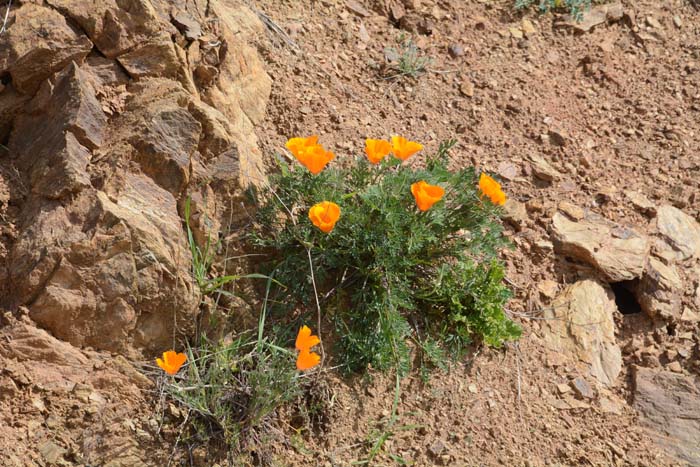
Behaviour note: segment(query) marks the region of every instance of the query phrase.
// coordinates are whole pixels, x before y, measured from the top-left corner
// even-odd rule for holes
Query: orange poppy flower
[[[384,157],[390,153],[392,148],[390,143],[386,141],[382,140],[370,139],[366,139],[365,152],[369,160],[372,164],[376,164],[380,162]]]
[[[297,137],[289,139],[285,145],[290,152],[296,157],[298,158],[300,153],[307,148],[311,146],[317,145],[318,139],[318,135],[313,135],[308,137]]]
[[[296,364],[298,370],[306,370],[312,368],[320,363],[320,356],[314,352],[309,351],[311,348],[319,344],[320,340],[318,336],[312,334],[312,330],[307,326],[305,325],[300,328],[296,339],[295,346],[299,353]]]
[[[506,194],[501,190],[501,185],[492,178],[484,173],[482,173],[479,180],[479,187],[483,194],[489,197],[494,204],[501,205],[505,204],[506,200]]]
[[[321,357],[316,353],[308,350],[304,350],[299,353],[296,363],[297,370],[307,370],[314,367],[320,363]]]
[[[419,143],[407,140],[406,138],[399,136],[392,136],[391,141],[393,154],[400,160],[404,161],[419,151],[423,149],[423,145]]]
[[[316,175],[321,172],[330,161],[335,157],[333,153],[324,149],[321,145],[315,145],[307,148],[302,152],[298,158],[299,162],[307,168],[312,174]]]
[[[335,203],[327,201],[323,201],[310,208],[309,213],[309,217],[313,224],[325,233],[330,233],[333,229],[340,216],[340,207]]]
[[[298,161],[308,169],[311,173],[315,175],[321,172],[330,161],[335,157],[333,153],[324,149],[320,144],[317,144],[318,138],[316,135],[304,138],[292,138],[286,142],[286,146]]]
[[[422,180],[411,185],[411,191],[414,196],[418,208],[422,211],[426,211],[429,209],[444,196],[445,191],[442,187],[435,185],[431,185]]]
[[[186,361],[188,357],[183,353],[178,353],[172,350],[163,353],[163,359],[157,358],[156,361],[157,365],[167,373],[170,375],[175,375]]]
[[[309,350],[316,345],[320,343],[319,337],[315,335],[312,335],[311,330],[308,326],[305,325],[300,328],[296,339],[295,346],[297,350],[302,351]]]

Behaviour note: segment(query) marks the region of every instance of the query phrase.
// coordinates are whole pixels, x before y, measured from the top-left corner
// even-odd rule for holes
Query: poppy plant
[[[484,173],[482,173],[479,180],[479,187],[483,194],[489,197],[494,204],[501,205],[505,204],[506,198],[506,194],[501,190],[501,185],[492,178]]]
[[[170,375],[175,375],[183,365],[187,359],[186,355],[183,353],[178,353],[172,350],[163,353],[163,358],[157,358],[156,361],[157,365],[167,373]]]
[[[391,144],[387,141],[374,139],[366,139],[365,152],[369,160],[373,164],[377,164],[386,156],[391,152],[392,148]]]
[[[435,185],[431,185],[422,180],[411,185],[411,191],[418,207],[422,211],[426,211],[429,209],[444,196],[445,191],[442,187]]]
[[[321,172],[330,161],[335,157],[333,153],[324,149],[320,144],[317,144],[318,136],[313,136],[302,138],[292,138],[286,142],[286,146],[298,161],[308,169],[312,174],[316,175]]]
[[[399,136],[392,136],[391,138],[392,150],[393,154],[400,160],[404,161],[419,151],[423,149],[423,145],[419,143],[407,140],[406,138]]]
[[[323,201],[311,207],[309,211],[309,217],[313,224],[325,233],[330,233],[333,229],[340,216],[340,207],[335,203],[327,201]]]
[[[314,367],[320,363],[321,356],[316,353],[311,351],[311,348],[319,344],[320,340],[318,336],[312,334],[311,329],[305,325],[300,328],[296,339],[295,346],[299,353],[296,363],[297,370],[306,370]]]

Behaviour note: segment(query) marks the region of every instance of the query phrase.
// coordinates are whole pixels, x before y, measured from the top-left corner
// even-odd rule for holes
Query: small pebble
[[[457,58],[463,56],[465,52],[463,46],[462,46],[458,44],[451,44],[448,48],[448,52],[451,57],[453,58]]]

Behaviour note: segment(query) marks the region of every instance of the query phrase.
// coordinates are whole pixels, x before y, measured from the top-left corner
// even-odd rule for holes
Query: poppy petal
[[[297,369],[302,371],[307,370],[314,367],[319,364],[321,359],[319,355],[314,352],[310,352],[309,350],[305,350],[300,352],[297,359],[296,364]]]
[[[304,325],[300,329],[297,336],[295,344],[296,349],[300,351],[308,351],[312,347],[319,344],[320,340],[318,336],[311,334],[311,330],[308,326]]]

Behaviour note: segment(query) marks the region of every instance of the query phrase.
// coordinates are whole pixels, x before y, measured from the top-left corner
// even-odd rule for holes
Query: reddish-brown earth
[[[473,165],[498,175],[509,197],[505,220],[515,248],[503,254],[514,295],[507,312],[524,327],[523,339],[502,349],[484,349],[425,382],[416,376],[403,379],[395,431],[373,463],[398,466],[398,457],[414,465],[507,466],[654,466],[700,465],[700,32],[700,13],[688,0],[623,2],[588,31],[530,11],[521,17],[508,1],[367,0],[258,1],[246,6],[234,0],[110,0],[91,6],[78,0],[13,1],[7,29],[0,38],[0,305],[6,311],[0,325],[0,450],[4,465],[230,465],[212,452],[175,448],[180,421],[164,414],[150,371],[153,355],[191,333],[201,297],[192,279],[183,219],[185,199],[192,198],[195,236],[225,239],[247,216],[238,208],[243,185],[259,182],[289,136],[317,134],[340,162],[361,153],[365,138],[402,134],[424,143],[430,153],[446,138],[460,140],[451,154],[454,167]],[[345,379],[325,372],[332,395],[328,418],[320,430],[295,429],[285,409],[274,418],[275,429],[254,459],[270,459],[273,465],[348,465],[367,456],[373,435],[389,419],[394,393],[394,378],[375,374],[373,381]],[[408,37],[429,61],[420,76],[392,76],[396,48]]]

